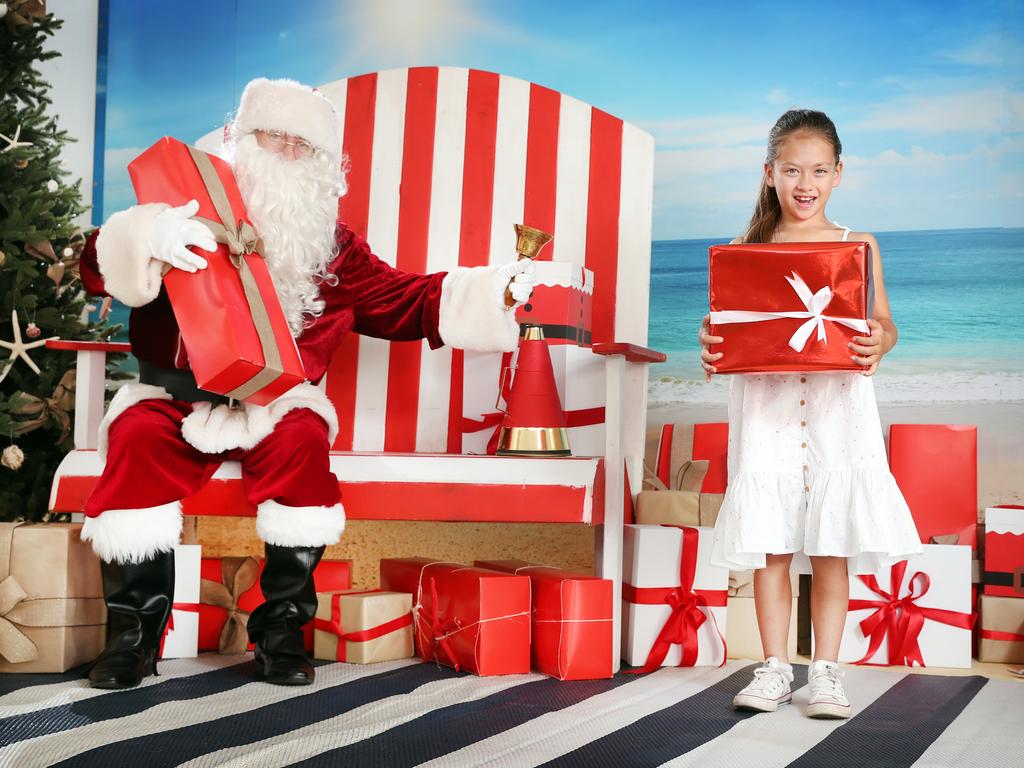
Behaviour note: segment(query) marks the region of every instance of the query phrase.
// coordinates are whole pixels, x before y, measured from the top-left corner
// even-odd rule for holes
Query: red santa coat
[[[87,520],[83,533],[103,560],[138,560],[176,543],[181,528],[179,500],[199,490],[223,460],[240,460],[249,502],[257,506],[257,530],[267,542],[288,546],[312,546],[336,542],[344,526],[344,514],[326,453],[337,432],[337,416],[323,390],[311,384],[300,384],[267,406],[245,406],[240,409],[176,401],[161,387],[137,383],[124,386],[112,401],[102,425],[98,449],[108,458],[104,473],[86,507]],[[349,331],[391,340],[427,339],[432,349],[447,344],[466,349],[512,351],[519,336],[513,313],[505,311],[501,301],[503,286],[497,267],[467,268],[427,275],[400,272],[376,257],[365,241],[339,221],[335,235],[338,251],[319,290],[326,307],[296,339],[309,382],[321,380],[333,354]],[[160,369],[188,368],[172,308],[160,281],[160,264],[152,261],[145,236],[150,220],[167,206],[146,204],[115,215],[89,239],[81,257],[81,277],[88,293],[113,296],[132,306],[128,332],[135,356]]]

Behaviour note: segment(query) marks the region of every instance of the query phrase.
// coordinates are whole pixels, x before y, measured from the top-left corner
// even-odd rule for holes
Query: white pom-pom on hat
[[[248,83],[243,92],[235,121],[235,131],[241,135],[258,130],[277,130],[305,139],[340,164],[342,157],[342,121],[331,102],[321,93],[294,80],[257,78]]]

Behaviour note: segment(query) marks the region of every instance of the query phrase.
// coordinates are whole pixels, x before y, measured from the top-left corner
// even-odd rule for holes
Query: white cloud
[[[786,104],[791,102],[791,98],[787,89],[782,87],[775,87],[768,90],[765,97],[769,104]]]
[[[653,134],[658,149],[673,148],[682,148],[701,145],[718,146],[726,146],[754,142],[765,146],[768,133],[773,123],[773,120],[735,115],[712,115],[696,117],[687,117],[653,121],[641,122],[639,126]]]
[[[977,67],[998,67],[1006,62],[1003,54],[1004,46],[1008,44],[1004,35],[996,34],[990,34],[976,39],[958,48],[941,53],[942,57],[957,63]]]
[[[847,123],[847,129],[870,131],[895,131],[920,134],[997,133],[1007,130],[1021,130],[1020,120],[1013,117],[1024,111],[1024,93],[1003,88],[994,87],[983,89],[931,95],[906,95],[866,108],[861,119]]]
[[[529,48],[538,44],[536,36],[512,25],[501,23],[485,16],[467,0],[375,0],[371,2],[347,4],[338,15],[345,41],[349,45],[342,60],[343,69],[373,70],[376,62],[403,61],[416,64],[432,63],[450,56],[454,47],[466,39],[485,40]]]

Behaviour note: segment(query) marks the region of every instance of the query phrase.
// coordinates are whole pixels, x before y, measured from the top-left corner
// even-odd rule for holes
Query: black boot
[[[104,596],[108,611],[108,638],[106,647],[89,672],[89,683],[93,688],[115,689],[136,687],[147,674],[156,674],[156,658],[162,636],[170,616],[174,585],[174,553],[169,551],[157,555],[140,563],[101,563]]]
[[[309,685],[315,680],[315,673],[303,644],[303,627],[314,617],[317,607],[317,600],[313,578],[313,571],[323,555],[325,547],[288,547],[265,544],[265,564],[260,583],[266,602],[253,610],[247,623],[249,638],[254,643],[258,675],[268,682],[281,685]]]

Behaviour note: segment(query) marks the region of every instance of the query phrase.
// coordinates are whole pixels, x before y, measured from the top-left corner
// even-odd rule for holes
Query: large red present
[[[265,601],[258,582],[265,563],[255,557],[203,559],[200,566],[199,651],[213,651],[225,654],[240,654],[253,648],[248,639],[246,626],[250,613]],[[351,585],[351,560],[322,560],[314,572],[314,583],[317,593],[335,592],[349,589]],[[309,652],[313,650],[314,629],[311,621],[304,629],[304,645]]]
[[[531,654],[533,669],[561,680],[576,680],[608,678],[613,675],[612,581],[519,560],[478,561],[474,563],[476,567],[530,576],[532,598],[532,631]]]
[[[889,434],[889,461],[891,471],[910,509],[922,543],[950,543],[952,536],[956,535],[956,543],[975,547],[978,511],[977,458],[977,427],[972,425],[912,424],[891,424]]]
[[[711,332],[725,340],[710,351],[724,355],[715,365],[719,373],[794,372],[864,369],[852,359],[848,344],[855,336],[867,334],[871,299],[871,255],[867,242],[799,242],[768,244],[737,244],[712,246],[709,251],[709,293]]]
[[[193,274],[173,269],[164,276],[164,284],[178,324],[191,369],[201,389],[263,406],[306,379],[302,363],[267,267],[258,251],[261,245],[247,215],[230,167],[222,160],[165,136],[129,164],[128,169],[139,203],[166,203],[176,207],[196,198],[200,206],[197,218],[211,228],[220,246],[215,254],[203,254],[210,266]]]
[[[417,652],[421,658],[482,675],[522,674],[530,671],[530,581],[528,577],[422,558],[398,558],[380,560],[380,585],[382,590],[412,593]]]
[[[983,591],[985,595],[1024,598],[1024,507],[1008,505],[985,509],[985,533]]]

